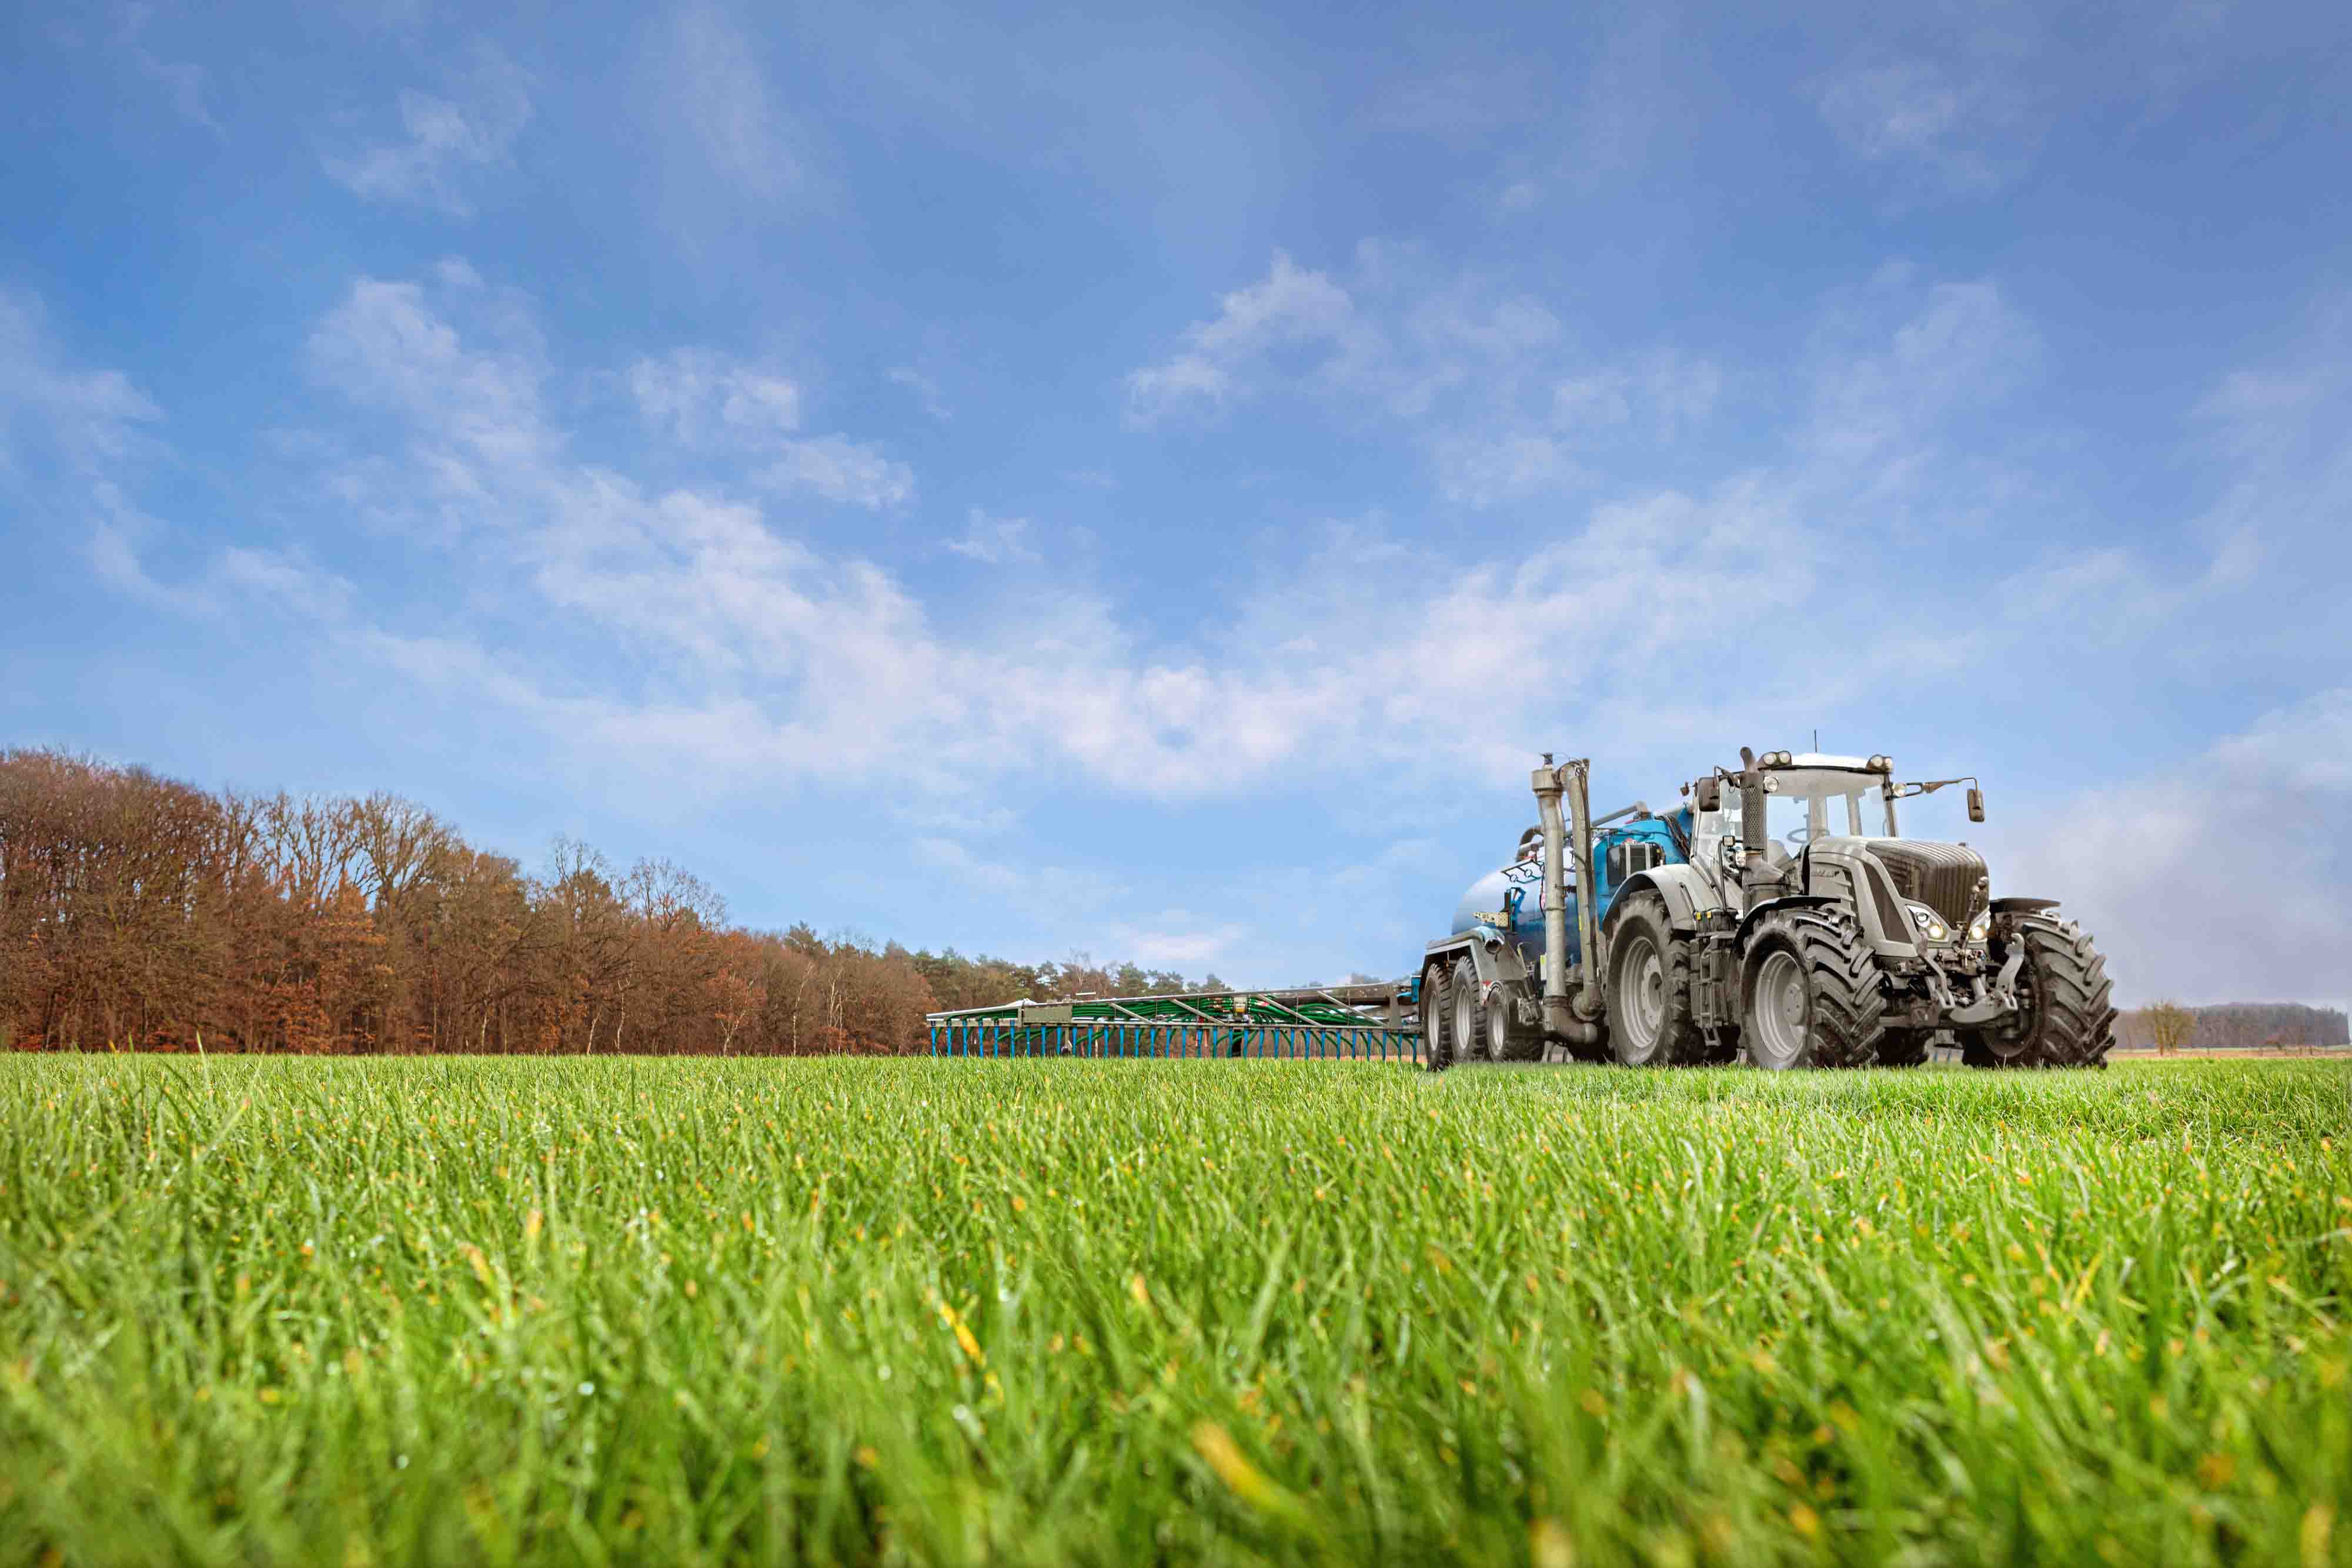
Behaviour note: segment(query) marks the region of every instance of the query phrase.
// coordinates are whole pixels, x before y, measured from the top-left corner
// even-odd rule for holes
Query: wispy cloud
[[[86,477],[143,446],[145,430],[162,418],[162,410],[121,371],[73,368],[54,339],[43,304],[36,296],[0,286],[0,481],[21,474],[37,460],[57,461]]]
[[[927,416],[944,424],[950,421],[951,413],[943,400],[940,384],[936,378],[911,367],[902,366],[890,369],[886,377],[893,384],[904,387],[916,396]]]
[[[812,495],[835,503],[877,510],[906,505],[915,495],[915,477],[909,465],[888,456],[880,444],[835,434],[783,443],[779,458],[761,473],[761,483],[781,493]]]
[[[1928,58],[1905,57],[1853,64],[1816,82],[1813,96],[1822,119],[1849,152],[1869,162],[1912,167],[1926,172],[1949,193],[1978,196],[1996,190],[2009,180],[2020,162],[2011,139],[2021,128],[2023,109],[2012,80],[1982,67],[1962,73]]]
[[[1110,925],[1105,932],[1106,939],[1117,950],[1142,965],[1188,970],[1230,960],[1256,933],[1250,925],[1177,908],[1164,911],[1142,922],[1122,921]]]
[[[719,439],[756,443],[782,436],[800,426],[802,399],[799,386],[784,377],[746,367],[709,350],[679,349],[659,359],[640,360],[628,372],[629,387],[646,421],[686,445],[705,444]]]
[[[658,44],[660,113],[686,130],[705,162],[738,196],[771,204],[801,191],[809,180],[803,136],[761,67],[761,47],[719,9],[708,5],[690,5],[675,11],[663,26]]]
[[[804,437],[796,434],[802,423],[803,395],[796,382],[707,349],[683,349],[637,361],[627,372],[627,385],[646,424],[685,449],[731,454],[755,462],[755,482],[779,495],[813,496],[833,503],[877,510],[904,506],[915,497],[913,470],[877,444],[835,433]]]
[[[1034,562],[1041,559],[1027,538],[1031,524],[1027,519],[992,517],[976,507],[969,511],[969,525],[964,537],[945,542],[947,550],[983,565],[1002,565]]]
[[[181,119],[224,137],[226,133],[210,110],[210,77],[202,66],[192,62],[163,57],[149,42],[150,27],[157,14],[154,5],[132,4],[121,7],[115,38],[139,73],[160,87]]]
[[[1669,443],[1706,423],[1720,393],[1721,374],[1710,362],[1660,349],[1615,363],[1576,353],[1569,326],[1545,302],[1468,274],[1434,277],[1412,255],[1367,245],[1346,278],[1303,267],[1278,252],[1264,279],[1221,297],[1215,316],[1187,328],[1169,357],[1129,372],[1126,382],[1128,423],[1139,430],[1221,416],[1232,408],[1276,394],[1309,399],[1343,419],[1401,426],[1425,455],[1441,498],[1477,507],[1565,490],[1583,476],[1578,454],[1618,443],[1629,432],[1650,443]]]
[[[449,97],[404,89],[397,98],[400,137],[344,154],[327,154],[321,162],[333,178],[362,197],[436,210],[459,217],[472,213],[475,185],[483,172],[509,164],[513,144],[531,118],[530,79],[494,45],[480,41],[452,78]]]

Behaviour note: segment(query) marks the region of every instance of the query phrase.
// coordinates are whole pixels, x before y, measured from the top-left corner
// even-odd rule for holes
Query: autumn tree
[[[140,769],[37,748],[0,752],[0,1045],[22,1048],[320,1051],[889,1053],[922,1049],[926,1012],[1041,997],[1197,989],[1177,973],[1077,956],[1044,966],[906,948],[800,924],[780,934],[731,927],[717,890],[670,861],[642,859],[620,873],[589,846],[558,839],[543,874],[527,876],[514,858],[475,848],[423,804],[383,792],[362,798],[205,792]]]

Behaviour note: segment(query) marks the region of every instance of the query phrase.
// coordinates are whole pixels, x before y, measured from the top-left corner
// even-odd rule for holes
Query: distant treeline
[[[2190,1050],[2249,1049],[2268,1046],[2343,1046],[2352,1042],[2346,1011],[2289,1003],[2232,1003],[2185,1009],[2194,1020],[2192,1032],[2181,1048]],[[2151,1049],[2158,1043],[2144,1009],[2129,1009],[2118,1015],[2118,1044],[2126,1049]]]
[[[1194,989],[1178,974],[1072,960],[1031,966],[819,935],[806,924],[778,934],[730,926],[719,894],[667,861],[641,861],[621,872],[587,846],[561,840],[537,875],[509,857],[474,849],[425,809],[390,795],[330,799],[211,793],[145,771],[47,750],[0,751],[0,1048],[326,1052],[656,1053],[803,1054],[905,1051],[919,1046],[926,1011],[1040,997]]]

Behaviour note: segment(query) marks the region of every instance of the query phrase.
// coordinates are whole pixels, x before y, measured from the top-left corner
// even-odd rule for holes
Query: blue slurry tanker
[[[1462,1061],[1540,1061],[1555,1046],[1581,1060],[1676,1066],[1741,1060],[1767,1068],[1916,1065],[1938,1038],[1952,1040],[1971,1066],[2104,1066],[2116,1015],[2103,957],[2049,898],[1993,896],[1985,860],[1968,845],[1901,837],[1896,801],[1965,783],[1970,821],[1983,821],[1982,793],[1972,778],[1898,784],[1889,758],[1743,751],[1740,769],[1718,768],[1682,789],[1682,803],[1661,813],[1640,802],[1596,819],[1589,811],[1586,760],[1537,768],[1532,779],[1541,821],[1524,834],[1514,860],[1470,887],[1446,936],[1428,944],[1415,983],[1428,1064],[1438,1071]]]

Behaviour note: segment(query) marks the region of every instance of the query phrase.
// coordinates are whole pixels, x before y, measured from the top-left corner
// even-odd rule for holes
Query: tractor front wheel
[[[2078,926],[2045,913],[2008,915],[1995,924],[1993,957],[2005,963],[2010,951],[2021,944],[2024,956],[2017,979],[2019,1012],[1991,1028],[1959,1032],[1965,1063],[1979,1068],[2104,1068],[2115,1041],[2112,987],[2101,953]]]
[[[1874,958],[1852,915],[1833,905],[1783,910],[1764,915],[1748,943],[1744,968],[1742,1037],[1750,1063],[1769,1070],[1857,1067],[1874,1062],[1885,1027],[1885,996]]]

